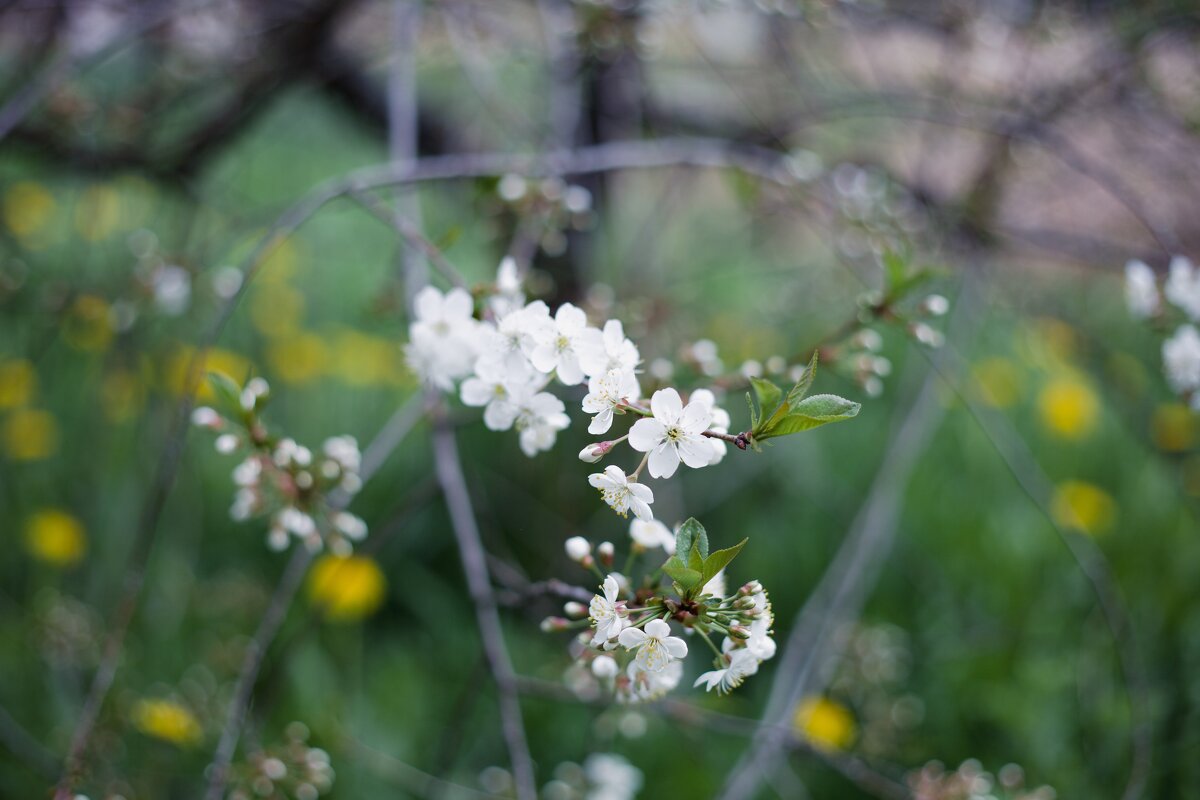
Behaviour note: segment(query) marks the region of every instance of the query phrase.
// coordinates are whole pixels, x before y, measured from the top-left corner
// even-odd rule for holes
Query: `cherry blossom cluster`
[[[356,440],[348,435],[328,438],[317,453],[290,438],[273,437],[260,417],[270,395],[269,385],[261,378],[252,378],[243,389],[224,377],[213,384],[224,387],[220,393],[227,401],[225,414],[205,405],[194,410],[192,423],[216,433],[215,448],[220,454],[244,453],[244,459],[233,469],[232,478],[237,488],[230,515],[237,522],[264,515],[270,518],[267,543],[272,550],[283,551],[294,537],[313,552],[326,545],[337,554],[350,554],[353,542],[364,539],[368,528],[362,519],[330,502],[334,491],[348,497],[357,493],[363,484],[359,475],[361,457]]]
[[[1187,257],[1177,256],[1171,260],[1161,294],[1158,281],[1152,269],[1140,260],[1127,263],[1125,292],[1127,305],[1132,315],[1139,319],[1156,320],[1175,326],[1175,332],[1162,343],[1162,355],[1165,375],[1172,389],[1188,403],[1194,411],[1200,411],[1200,333],[1195,325],[1200,321],[1200,272]]]
[[[558,433],[571,423],[562,400],[547,390],[554,381],[566,387],[587,387],[580,406],[592,418],[587,430],[596,436],[609,433],[617,416],[632,415],[639,418],[625,435],[591,444],[578,455],[584,462],[597,463],[623,442],[643,454],[641,464],[631,473],[612,465],[588,479],[617,513],[652,520],[653,491],[638,480],[646,470],[653,478],[670,478],[681,463],[696,469],[717,463],[724,456],[730,419],[709,389],[693,390],[686,402],[675,388],[663,388],[644,400],[639,382],[640,352],[615,318],[593,327],[582,309],[566,302],[553,311],[542,301],[525,302],[514,264],[508,259],[501,265],[493,291],[478,308],[470,293],[460,287],[445,293],[428,286],[414,298],[414,314],[405,351],[409,365],[427,385],[448,393],[456,389],[464,405],[482,408],[485,426],[494,431],[517,430],[521,450],[530,457],[553,447]]]
[[[251,800],[251,798],[271,800],[316,800],[331,789],[335,778],[328,753],[322,749],[308,746],[309,730],[303,723],[294,722],[286,727],[285,741],[278,745],[252,752],[243,763],[235,767],[229,800]]]
[[[583,537],[571,537],[565,544],[567,556],[602,579],[600,590],[586,607],[580,602],[567,602],[563,617],[550,617],[542,623],[546,632],[584,627],[570,647],[576,663],[585,667],[619,702],[632,703],[656,700],[675,688],[683,678],[683,661],[689,653],[689,643],[675,633],[672,623],[688,638],[702,640],[713,653],[712,669],[700,675],[693,684],[724,694],[738,687],[775,653],[772,606],[762,584],[752,580],[730,594],[726,588],[724,569],[745,544],[709,554],[706,533],[691,519],[674,534],[659,521],[634,519],[630,526],[631,548],[624,572],[630,573],[640,556],[660,549],[669,556],[664,565],[654,560],[640,581],[612,570],[615,547],[607,541],[594,547]]]

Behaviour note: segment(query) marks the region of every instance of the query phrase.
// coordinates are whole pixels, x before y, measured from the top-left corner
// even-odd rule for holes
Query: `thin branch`
[[[435,267],[442,276],[454,286],[469,290],[469,285],[458,268],[453,265],[439,248],[426,238],[406,216],[390,210],[371,194],[357,190],[353,190],[349,193],[351,198],[357,202],[374,216],[386,224],[412,248],[417,249]]]
[[[536,800],[533,764],[524,729],[515,675],[503,635],[495,596],[492,589],[485,555],[462,468],[453,431],[441,418],[436,422],[433,439],[435,470],[445,496],[470,596],[474,605],[483,647],[497,690],[503,735],[509,752],[517,795],[520,800]]]
[[[205,800],[222,800],[229,770],[251,700],[256,679],[270,644],[275,637],[313,556],[313,552],[301,544],[295,544],[293,553],[277,586],[255,634],[245,651],[226,719],[213,761],[208,770],[209,780]]]

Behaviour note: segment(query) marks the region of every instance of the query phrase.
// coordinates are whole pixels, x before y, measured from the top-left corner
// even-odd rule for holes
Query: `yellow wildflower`
[[[1080,377],[1073,374],[1066,374],[1050,381],[1042,390],[1038,399],[1038,404],[1042,423],[1051,433],[1062,438],[1076,440],[1086,437],[1094,428],[1099,418],[1100,402],[1092,388]]]
[[[324,555],[313,565],[308,582],[309,597],[328,619],[339,621],[352,621],[364,618],[377,610],[382,603],[386,592],[386,581],[380,566],[370,557]]]
[[[1102,533],[1111,527],[1116,515],[1116,503],[1109,495],[1097,486],[1083,481],[1070,480],[1059,484],[1055,491],[1052,503],[1052,515],[1058,525],[1092,535]]]
[[[799,734],[816,748],[828,751],[844,750],[852,744],[857,734],[857,728],[853,715],[849,709],[837,702],[822,696],[809,696],[802,701],[794,716],[794,725]]]
[[[183,747],[190,747],[200,743],[203,737],[203,732],[197,717],[186,707],[177,701],[166,699],[140,699],[134,706],[131,714],[134,725],[144,734]]]
[[[13,185],[5,192],[1,211],[6,226],[19,238],[25,239],[38,233],[47,225],[56,208],[56,204],[53,195],[43,186],[34,182],[22,181]]]
[[[73,566],[81,560],[87,549],[86,537],[83,526],[75,517],[64,511],[57,509],[43,509],[33,514],[27,521],[25,527],[25,545],[29,553],[39,560],[53,566],[63,568]]]
[[[32,399],[36,389],[37,375],[32,363],[23,359],[0,362],[0,409],[17,407],[27,405]]]
[[[57,449],[59,436],[57,422],[53,415],[47,411],[34,409],[19,409],[10,414],[3,422],[2,437],[5,451],[11,459],[18,461],[32,461],[44,459],[53,454]]]

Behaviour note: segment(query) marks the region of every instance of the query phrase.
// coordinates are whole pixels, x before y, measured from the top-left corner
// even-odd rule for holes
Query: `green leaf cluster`
[[[676,553],[663,565],[663,571],[673,580],[680,595],[686,598],[694,597],[707,583],[736,558],[748,540],[744,539],[735,546],[710,553],[706,531],[695,518],[689,518],[680,528],[676,535]]]
[[[859,413],[861,405],[836,395],[826,394],[807,396],[816,374],[818,357],[815,352],[803,375],[786,394],[772,382],[757,378],[751,378],[752,393],[746,393],[751,419],[751,442],[755,445],[769,439],[801,432],[830,423],[853,418]]]

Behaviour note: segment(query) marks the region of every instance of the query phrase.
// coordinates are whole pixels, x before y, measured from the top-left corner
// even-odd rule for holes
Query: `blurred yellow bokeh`
[[[145,390],[137,375],[127,370],[116,370],[105,375],[101,387],[102,407],[106,417],[113,422],[124,422],[136,415],[143,407]]]
[[[253,369],[252,363],[244,357],[236,353],[219,348],[210,348],[206,352],[200,369],[201,373],[197,391],[197,398],[203,401],[210,402],[215,398],[210,385],[204,378],[204,372],[217,372],[225,375],[240,385],[246,381]],[[179,346],[172,353],[163,368],[162,380],[166,388],[173,393],[182,394],[186,389],[195,349],[188,346]]]
[[[89,352],[102,352],[108,349],[114,334],[109,303],[99,296],[85,294],[76,298],[64,319],[62,333],[68,344],[78,350]]]
[[[33,399],[37,384],[37,375],[33,365],[30,361],[21,359],[0,362],[0,409],[11,408],[28,405]]]
[[[135,704],[131,713],[133,724],[144,734],[183,747],[190,747],[200,743],[203,737],[203,730],[196,716],[181,703],[167,699],[141,699]]]
[[[309,575],[308,586],[310,599],[328,619],[336,621],[353,621],[361,619],[376,611],[383,602],[386,591],[386,580],[378,563],[369,557],[325,555],[316,561]]]
[[[299,384],[310,382],[320,377],[327,368],[329,361],[329,353],[324,341],[317,335],[306,332],[298,332],[291,336],[270,342],[266,350],[266,357],[272,373],[286,383]]]
[[[1093,484],[1076,480],[1069,480],[1059,484],[1056,488],[1052,503],[1052,512],[1056,523],[1062,527],[1093,535],[1107,531],[1114,524],[1117,508],[1116,503],[1108,493]]]
[[[28,181],[14,183],[4,194],[2,208],[4,223],[13,234],[24,241],[42,231],[48,224],[56,209],[56,203],[50,191],[40,184]]]
[[[75,226],[80,236],[86,240],[94,242],[106,239],[118,230],[121,223],[121,196],[116,190],[108,186],[93,186],[83,191],[75,208]]]
[[[254,326],[265,335],[273,337],[287,336],[297,331],[301,325],[307,303],[302,292],[287,283],[277,282],[256,289],[251,295],[249,312]]]
[[[1183,452],[1188,450],[1194,445],[1196,437],[1196,423],[1195,414],[1187,406],[1177,403],[1161,404],[1155,409],[1151,422],[1151,432],[1154,443],[1159,449],[1169,452]]]
[[[342,330],[334,337],[332,372],[349,384],[359,386],[384,385],[394,385],[403,383],[406,371],[402,364],[402,352],[400,346],[394,341],[352,330]]]
[[[54,416],[47,411],[36,409],[17,409],[3,419],[2,437],[5,453],[14,461],[33,461],[45,459],[57,451],[59,440],[58,424]]]
[[[995,408],[1008,408],[1016,404],[1020,397],[1021,373],[1017,365],[1010,359],[1002,357],[991,357],[983,360],[976,364],[972,370],[976,394],[982,402]]]
[[[1071,374],[1065,374],[1048,382],[1041,391],[1038,398],[1038,405],[1041,421],[1047,430],[1060,438],[1076,440],[1084,438],[1093,431],[1099,419],[1100,405],[1097,395],[1084,378]]]
[[[39,510],[29,517],[25,526],[25,543],[27,551],[38,560],[56,567],[63,568],[72,566],[80,562],[87,550],[86,535],[82,524],[73,516],[66,511],[51,508]]]
[[[802,701],[794,716],[794,725],[798,733],[816,748],[829,751],[845,750],[853,743],[857,735],[857,728],[853,714],[849,709],[837,702],[822,696],[809,696]]]

